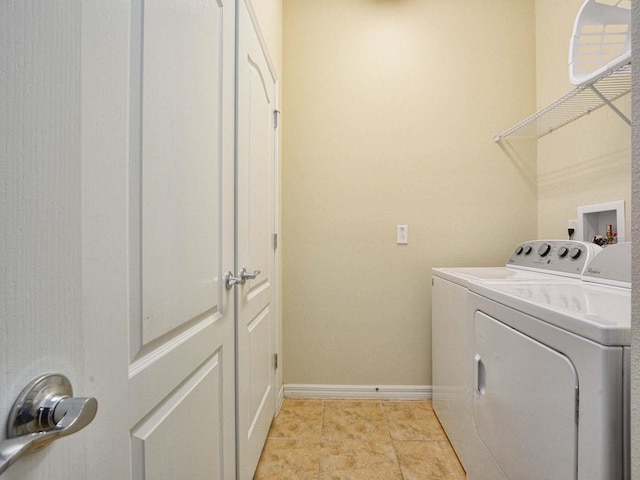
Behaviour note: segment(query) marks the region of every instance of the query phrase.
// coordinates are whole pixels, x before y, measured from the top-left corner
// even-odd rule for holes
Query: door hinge
[[[278,369],[278,353],[275,353],[274,356],[274,363],[275,367],[273,368]]]
[[[279,110],[275,110],[273,111],[274,115],[274,129],[277,129],[279,124],[279,116],[281,112]]]
[[[579,407],[580,399],[579,388],[580,387],[576,386],[575,391],[575,421],[577,425],[579,422]]]
[[[276,249],[278,248],[278,235],[279,234],[275,233],[273,235],[273,248]]]

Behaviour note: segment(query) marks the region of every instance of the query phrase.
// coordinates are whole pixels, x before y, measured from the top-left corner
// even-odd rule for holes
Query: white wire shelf
[[[549,105],[502,133],[493,137],[494,141],[498,142],[508,136],[516,136],[540,138],[606,105],[613,109],[625,122],[631,125],[630,120],[618,109],[611,102],[631,92],[631,64],[627,63],[615,70],[607,72],[591,82],[581,85]]]

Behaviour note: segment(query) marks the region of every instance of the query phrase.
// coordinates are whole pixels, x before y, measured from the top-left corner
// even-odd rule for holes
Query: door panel
[[[479,436],[508,479],[524,480],[557,479],[577,479],[577,451],[576,390],[578,386],[578,375],[569,358],[533,339],[476,310],[474,317],[474,351],[477,358],[474,379],[474,423]]]
[[[129,386],[131,423],[136,424],[151,410],[177,387],[190,375],[212,356],[212,345],[220,345],[220,338],[225,338],[226,325],[221,316],[216,320],[210,319],[191,330],[186,332],[167,344],[147,355],[131,365]],[[229,357],[233,355],[233,350],[227,345],[223,345],[224,350],[216,351],[219,358],[229,362]],[[231,358],[232,365],[235,359]],[[231,353],[226,352],[230,349]]]
[[[222,283],[218,275],[220,255],[220,138],[222,86],[220,79],[222,59],[218,53],[223,45],[222,8],[215,0],[190,0],[181,2],[167,1],[145,2],[143,23],[141,144],[142,160],[142,340],[145,344],[199,316],[219,314]]]
[[[274,390],[275,370],[274,356],[275,352],[273,302],[275,291],[273,287],[275,256],[273,237],[275,230],[274,203],[274,184],[275,132],[274,124],[275,96],[275,78],[270,70],[266,53],[262,48],[250,13],[244,1],[239,1],[238,88],[238,116],[237,139],[238,145],[236,186],[237,192],[237,270],[244,267],[250,272],[260,270],[258,277],[236,287],[238,295],[237,311],[238,385],[239,464],[241,480],[252,478],[275,410],[275,394]]]
[[[254,423],[261,413],[262,409],[266,407],[265,403],[272,395],[271,373],[272,367],[272,345],[264,339],[271,339],[272,320],[269,309],[265,309],[248,325],[250,349],[248,355],[250,362],[250,373],[249,378],[251,379],[249,403],[249,417]],[[255,424],[250,427],[250,429],[254,428]]]
[[[156,479],[209,478],[224,478],[221,435],[211,435],[211,432],[221,432],[223,403],[221,396],[223,389],[221,356],[218,352],[196,371],[194,375],[161,403],[154,412],[132,431],[132,468],[135,473],[134,478]]]

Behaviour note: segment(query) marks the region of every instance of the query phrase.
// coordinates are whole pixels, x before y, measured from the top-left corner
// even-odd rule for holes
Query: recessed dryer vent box
[[[606,236],[607,225],[612,225],[613,234],[616,235],[617,243],[625,241],[625,221],[624,200],[578,207],[577,211],[578,217],[578,239],[589,242],[597,235]]]

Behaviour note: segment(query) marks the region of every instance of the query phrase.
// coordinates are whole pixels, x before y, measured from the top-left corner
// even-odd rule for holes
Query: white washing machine
[[[587,265],[581,282],[550,282],[537,280],[526,282],[469,283],[469,315],[473,320],[473,422],[475,431],[483,446],[484,463],[496,464],[502,477],[511,480],[571,479],[584,480],[620,480],[629,478],[629,369],[631,304],[630,298],[631,252],[630,243],[607,247]],[[495,476],[472,464],[465,465],[470,480],[495,480]]]
[[[554,240],[550,241],[530,241],[517,246],[504,267],[454,268],[433,268],[432,286],[432,366],[433,407],[452,445],[466,470],[475,472],[483,478],[498,480],[505,478],[476,432],[473,423],[473,336],[472,321],[468,303],[470,283],[516,283],[538,281],[546,283],[567,281],[579,283],[580,276],[586,265],[601,248],[594,245],[573,241]]]

